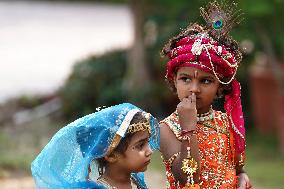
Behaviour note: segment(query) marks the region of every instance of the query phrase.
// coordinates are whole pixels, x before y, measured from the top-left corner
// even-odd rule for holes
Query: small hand
[[[238,178],[237,189],[248,189],[252,188],[252,184],[250,182],[247,174],[245,173],[240,173],[238,176]]]
[[[183,99],[177,106],[177,110],[179,118],[180,124],[183,130],[194,130],[196,129],[197,119],[196,99],[196,97],[195,93],[193,93],[188,97]]]

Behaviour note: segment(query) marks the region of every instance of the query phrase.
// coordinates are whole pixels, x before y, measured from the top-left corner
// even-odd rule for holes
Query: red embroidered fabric
[[[199,145],[199,153],[201,158],[201,162],[200,187],[204,189],[214,189],[218,188],[223,189],[236,189],[236,172],[235,168],[236,162],[234,146],[234,141],[228,118],[226,114],[218,111],[214,111],[214,119],[197,124],[197,138]],[[174,160],[179,154],[179,153],[173,155],[173,157],[168,160],[163,160],[164,165],[166,169],[167,183],[167,189],[181,189],[182,185],[177,181],[172,172],[172,164]],[[160,122],[165,124],[173,131],[177,138],[177,139],[181,140],[180,136],[181,128],[179,124],[178,116],[176,112],[174,112],[168,117]]]

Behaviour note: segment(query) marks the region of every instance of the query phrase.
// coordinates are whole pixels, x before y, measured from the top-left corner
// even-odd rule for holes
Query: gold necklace
[[[107,187],[109,189],[118,189],[118,188],[110,184],[105,177],[100,176],[97,180],[98,183],[103,185]],[[138,189],[138,187],[134,181],[133,182],[132,176],[130,179],[131,189]]]
[[[107,179],[101,176],[101,178],[100,176],[97,180],[98,183],[105,186],[109,189],[117,189],[117,188],[111,185],[107,180]]]

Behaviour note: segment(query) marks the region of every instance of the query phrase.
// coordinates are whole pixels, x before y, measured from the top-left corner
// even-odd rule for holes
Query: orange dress
[[[236,189],[236,172],[235,167],[236,163],[233,143],[232,132],[230,128],[228,119],[226,114],[219,111],[214,111],[214,117],[212,120],[201,122],[197,124],[197,138],[199,145],[199,152],[201,159],[201,165],[200,182],[199,184],[201,188],[206,189]],[[172,172],[172,164],[174,160],[180,153],[176,153],[168,160],[162,159],[166,169],[167,183],[167,189],[179,189],[183,187],[174,176]],[[177,139],[181,140],[181,135],[180,137],[181,129],[179,122],[177,112],[175,112],[160,122],[167,125],[173,132],[176,135]]]

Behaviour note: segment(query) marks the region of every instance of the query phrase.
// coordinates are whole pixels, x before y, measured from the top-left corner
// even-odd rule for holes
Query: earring
[[[222,99],[224,96],[225,95],[221,94],[217,96],[217,98]]]
[[[103,166],[99,166],[98,168],[99,176],[102,176],[104,171],[104,167]]]
[[[223,90],[218,90],[216,95],[215,99],[220,99],[224,97],[224,95],[222,91]]]

